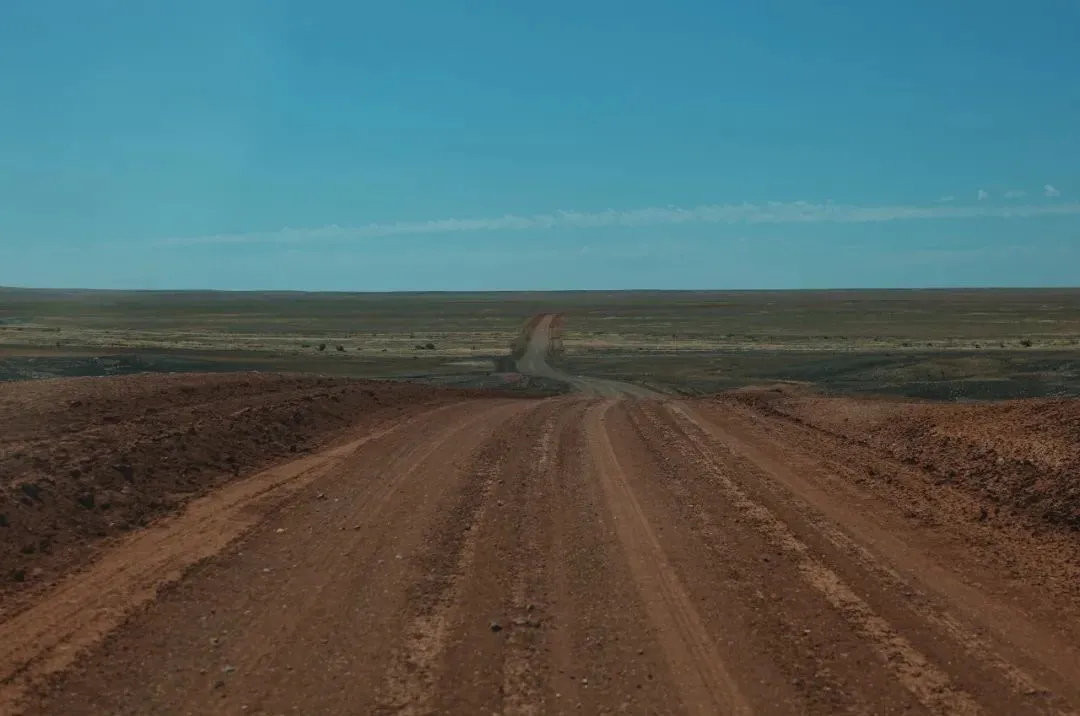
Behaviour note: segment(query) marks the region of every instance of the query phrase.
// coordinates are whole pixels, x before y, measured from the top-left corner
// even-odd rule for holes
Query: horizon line
[[[642,288],[508,289],[411,289],[389,290],[322,290],[288,289],[152,288],[102,288],[20,286],[0,285],[0,291],[107,293],[164,293],[279,294],[334,295],[459,294],[617,293],[753,293],[840,292],[904,292],[923,291],[954,292],[967,291],[1080,291],[1080,282],[1074,284],[1018,285],[942,286],[943,285],[872,287],[845,286],[804,288]]]

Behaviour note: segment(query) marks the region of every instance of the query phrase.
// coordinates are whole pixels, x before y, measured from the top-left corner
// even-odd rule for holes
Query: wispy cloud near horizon
[[[1025,218],[1068,215],[1080,215],[1080,203],[1039,204],[996,206],[981,203],[973,206],[941,205],[929,206],[907,205],[862,206],[798,201],[785,203],[704,205],[689,209],[672,206],[621,211],[585,212],[565,211],[527,216],[507,215],[497,217],[378,223],[349,227],[335,225],[313,228],[285,228],[275,231],[167,238],[156,242],[163,245],[185,245],[235,243],[284,243],[458,233],[537,230],[565,228],[642,227],[689,224],[728,224],[869,223],[914,220],[1000,218]]]

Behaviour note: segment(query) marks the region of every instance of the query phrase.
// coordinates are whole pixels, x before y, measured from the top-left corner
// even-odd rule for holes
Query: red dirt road
[[[738,402],[611,398],[582,395],[539,400],[465,399],[408,413],[396,421],[358,428],[334,447],[229,483],[190,504],[184,512],[126,536],[91,565],[0,624],[0,713],[57,714],[1059,714],[1080,712],[1080,562],[1075,531],[983,514],[983,498],[880,451]]]

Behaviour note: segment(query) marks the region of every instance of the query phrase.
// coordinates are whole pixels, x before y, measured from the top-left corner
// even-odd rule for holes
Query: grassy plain
[[[901,349],[972,350],[1021,348],[1023,340],[1042,350],[1074,350],[1080,347],[1080,289],[1048,289],[1044,290],[923,290],[628,293],[602,293],[572,304],[567,313],[573,329],[565,338],[568,353],[610,348],[681,349],[751,349],[896,351]]]
[[[510,295],[506,300],[493,299],[490,294],[345,294],[323,293],[23,291],[0,289],[0,318],[5,324],[0,343],[81,347],[88,346],[307,353],[323,342],[331,352],[340,344],[349,352],[410,354],[417,344],[435,342],[440,352],[464,355],[506,350],[508,337],[528,316]]]
[[[68,375],[118,374],[143,371],[240,370],[293,371],[369,377],[422,378],[444,383],[484,384],[499,357],[506,355],[525,321],[545,305],[531,294],[434,294],[422,293],[372,294],[264,292],[153,292],[0,289],[0,380]]]
[[[147,370],[286,370],[347,375],[434,379],[443,382],[481,383],[519,338],[523,322],[539,311],[565,314],[562,365],[571,372],[643,381],[672,392],[709,392],[751,383],[794,380],[842,391],[899,393],[942,398],[982,398],[1080,393],[1080,289],[964,290],[689,292],[427,293],[403,294],[53,291],[0,289],[0,378]]]

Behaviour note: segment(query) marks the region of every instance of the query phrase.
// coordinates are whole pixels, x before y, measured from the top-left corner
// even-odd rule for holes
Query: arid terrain
[[[641,379],[629,363],[591,374],[579,317],[557,305],[524,324],[502,313],[487,342],[493,365],[471,389],[266,371],[116,376],[0,382],[0,714],[1067,714],[1080,712],[1080,400],[1066,397],[988,402],[938,402],[825,390],[809,381],[755,381],[715,394],[674,390],[676,374]],[[1066,345],[1072,334],[1059,327],[1058,361],[1076,360]],[[329,355],[304,360],[356,361]]]
[[[885,394],[942,400],[1080,396],[1080,289],[796,291],[635,291],[351,294],[311,293],[47,291],[0,288],[0,381],[163,372],[285,371],[349,377],[406,380],[457,387],[506,388],[513,380],[503,359],[529,316],[553,312],[566,318],[555,361],[567,373],[648,385],[655,392],[699,397],[749,385],[786,381],[844,394]]]

